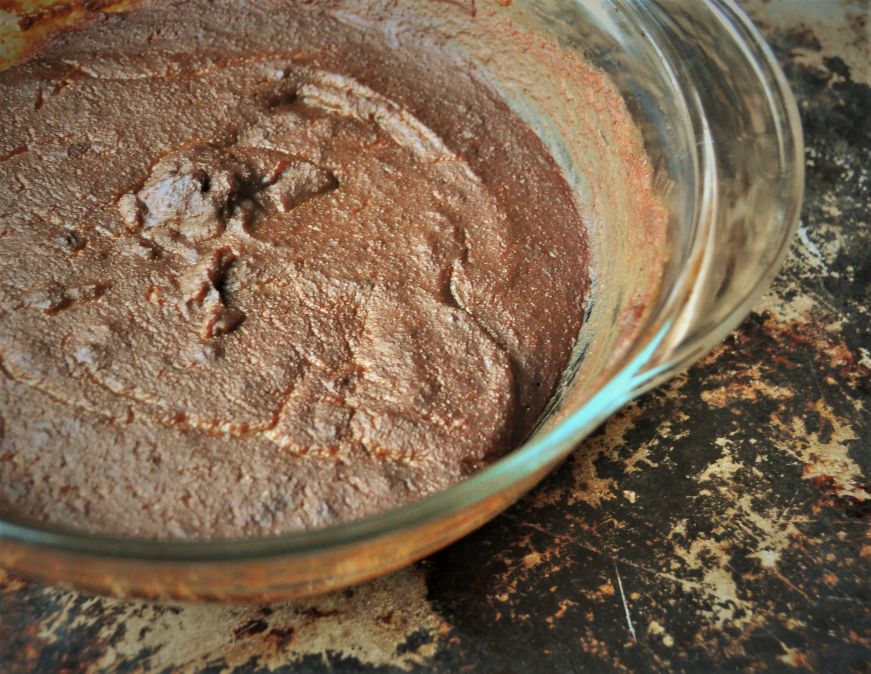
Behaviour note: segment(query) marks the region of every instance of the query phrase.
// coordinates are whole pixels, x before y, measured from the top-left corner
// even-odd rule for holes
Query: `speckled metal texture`
[[[771,671],[868,672],[871,659],[871,546],[869,504],[871,457],[871,272],[869,206],[871,159],[871,68],[867,1],[747,0],[746,5],[774,47],[799,99],[807,136],[808,189],[800,235],[775,286],[738,330],[699,365],[615,416],[534,493],[479,532],[421,564],[344,593],[266,607],[158,606],[93,598],[8,577],[0,579],[0,672],[399,672]]]

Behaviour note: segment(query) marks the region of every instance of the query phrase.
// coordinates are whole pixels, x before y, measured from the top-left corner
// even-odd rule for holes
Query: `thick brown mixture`
[[[539,140],[458,56],[425,35],[403,32],[402,21],[386,26],[335,2],[196,1],[173,4],[157,3],[106,18],[56,40],[35,59],[0,76],[0,507],[21,516],[96,531],[156,537],[205,537],[265,534],[319,526],[382,510],[450,485],[522,440],[552,392],[580,327],[587,271],[582,226],[567,186]]]

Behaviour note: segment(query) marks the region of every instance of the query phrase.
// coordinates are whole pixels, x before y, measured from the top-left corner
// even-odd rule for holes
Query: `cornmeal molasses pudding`
[[[367,17],[364,2],[352,13],[345,2],[196,1],[146,4],[61,36],[30,61],[0,74],[0,365],[0,506],[9,513],[61,526],[123,535],[201,538],[279,533],[358,518],[445,488],[521,442],[552,394],[580,328],[587,273],[583,227],[568,186],[544,146],[471,66],[439,40]]]

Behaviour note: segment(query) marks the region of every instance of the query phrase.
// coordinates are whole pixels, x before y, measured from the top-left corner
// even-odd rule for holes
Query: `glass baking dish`
[[[774,56],[741,10],[730,0],[527,0],[436,3],[432,0],[408,0],[398,4],[443,24],[453,46],[481,68],[517,113],[531,125],[560,162],[588,218],[592,281],[586,319],[573,360],[544,418],[525,444],[472,477],[442,492],[382,514],[327,528],[266,538],[206,541],[152,541],[81,534],[9,519],[0,522],[0,565],[14,573],[103,594],[154,599],[261,601],[313,594],[363,581],[419,559],[452,542],[494,517],[536,484],[612,412],[697,360],[740,322],[777,272],[797,223],[803,188],[803,142],[797,108]],[[573,93],[551,58],[538,58],[536,43],[574,52],[608,76],[636,123],[652,170],[652,184],[662,210],[661,229],[655,238],[640,236],[645,225],[629,217],[602,217],[596,197],[608,189],[608,173],[585,161],[586,117],[573,107]],[[9,63],[57,30],[90,18],[93,4],[42,2],[20,3],[19,14],[0,12],[0,58]],[[513,37],[487,29],[486,14],[529,35],[522,57],[498,44]],[[107,3],[100,11],[124,11],[129,3]]]

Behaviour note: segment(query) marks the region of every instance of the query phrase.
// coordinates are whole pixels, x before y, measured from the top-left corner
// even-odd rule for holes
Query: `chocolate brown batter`
[[[195,0],[173,4],[154,2],[59,37],[34,59],[0,75],[0,466],[0,506],[16,515],[74,528],[148,537],[220,537],[277,533],[357,518],[447,487],[522,441],[552,393],[580,327],[586,282],[586,256],[582,224],[568,187],[543,145],[472,68],[434,37],[367,15],[366,3]]]

